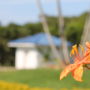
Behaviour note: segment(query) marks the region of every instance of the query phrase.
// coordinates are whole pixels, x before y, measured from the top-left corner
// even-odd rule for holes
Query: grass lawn
[[[46,88],[44,87],[55,88],[75,88],[73,87],[80,88],[90,88],[90,71],[88,70],[84,72],[84,75],[83,80],[85,80],[81,83],[74,80],[71,76],[70,74],[67,78],[63,79],[65,80],[60,81],[59,78],[60,73],[59,70],[45,69],[39,69],[37,70],[26,70],[14,71],[4,72],[0,72],[0,80],[4,80],[6,81],[20,83],[27,84],[31,87],[42,87]]]

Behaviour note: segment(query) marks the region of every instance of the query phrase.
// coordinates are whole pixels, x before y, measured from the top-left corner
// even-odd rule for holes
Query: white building
[[[15,59],[15,68],[18,69],[34,69],[38,68],[42,66],[43,58],[41,54],[37,49],[37,46],[40,46],[38,47],[43,46],[49,46],[48,40],[46,34],[42,33],[41,33],[31,36],[26,37],[15,40],[10,41],[8,44],[8,46],[12,48],[16,48]],[[52,36],[53,42],[56,44],[54,45],[60,46],[61,42],[59,38]]]

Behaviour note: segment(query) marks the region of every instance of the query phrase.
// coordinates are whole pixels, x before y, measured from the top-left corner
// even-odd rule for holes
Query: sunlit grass
[[[20,83],[29,85],[31,87],[39,87],[44,88],[42,87],[47,88],[68,88],[68,89],[76,87],[74,88],[90,88],[90,71],[88,70],[87,69],[84,73],[84,81],[82,83],[75,81],[74,80],[70,75],[68,77],[61,81],[59,79],[60,72],[59,70],[45,69],[40,69],[36,70],[24,70],[16,71],[4,72],[0,72],[0,80],[2,80],[10,82]]]

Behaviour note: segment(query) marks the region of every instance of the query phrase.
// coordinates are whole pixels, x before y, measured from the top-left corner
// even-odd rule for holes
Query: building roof
[[[19,46],[24,45],[24,47],[30,45],[28,46],[32,45],[36,45],[45,46],[49,46],[49,43],[47,38],[47,34],[43,33],[39,33],[31,36],[29,36],[22,38],[21,38],[14,40],[12,40],[7,44],[11,47],[15,47]],[[52,35],[52,39],[54,43],[56,46],[60,46],[61,44],[61,39],[57,37],[53,36]],[[70,43],[67,44],[70,45]]]

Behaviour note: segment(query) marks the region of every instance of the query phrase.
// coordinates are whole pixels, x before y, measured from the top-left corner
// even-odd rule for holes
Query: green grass
[[[85,80],[81,83],[74,80],[71,76],[70,74],[67,78],[64,78],[66,79],[60,81],[59,78],[60,73],[59,70],[43,69],[39,69],[37,70],[23,70],[19,71],[5,72],[0,72],[0,80],[3,80],[11,82],[21,83],[30,85],[32,87],[42,87],[57,88],[71,88],[75,87],[80,88],[90,88],[90,71],[88,70],[84,72],[84,75],[83,80]]]

